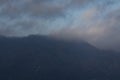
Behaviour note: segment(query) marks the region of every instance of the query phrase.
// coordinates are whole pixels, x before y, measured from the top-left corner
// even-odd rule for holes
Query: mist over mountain
[[[83,39],[87,41],[91,44],[103,49],[112,49],[118,51],[120,51],[120,36],[117,34],[120,34],[120,22],[119,24],[120,18],[120,0],[18,0],[0,0],[0,35],[5,36],[11,36],[22,37],[32,35],[42,35],[47,36],[51,35],[62,36],[66,39],[67,38],[78,38]]]
[[[120,35],[119,37],[120,31],[120,0],[0,0],[0,80],[120,80]]]
[[[117,52],[105,50],[101,50],[91,45],[84,41],[79,41],[81,42],[75,41],[70,41],[58,40],[53,38],[42,36],[31,36],[27,37],[23,37],[21,38],[13,37],[0,37],[0,80],[120,80],[120,54]]]

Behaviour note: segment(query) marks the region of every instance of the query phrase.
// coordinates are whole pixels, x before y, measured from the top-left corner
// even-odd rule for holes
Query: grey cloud
[[[119,35],[120,31],[119,25],[120,27],[119,19],[120,21],[120,1],[118,0],[18,0],[20,1],[12,0],[0,0],[0,35],[11,36],[27,36],[32,34],[36,34],[54,36],[65,38],[74,39],[72,38],[77,39],[81,38],[85,40],[98,47],[107,48],[117,49],[120,45],[120,39]]]
[[[62,5],[63,4],[59,4],[55,5],[56,3],[53,4],[51,0],[51,2],[48,0],[43,0],[45,1],[41,0],[22,0],[17,2],[16,0],[16,2],[13,0],[12,0],[8,2],[7,1],[5,2],[4,0],[4,8],[3,6],[2,10],[0,14],[5,16],[9,16],[10,17],[16,15],[18,16],[22,14],[30,14],[36,16],[43,16],[41,15],[47,16],[51,16],[59,14],[59,15],[62,14],[62,10],[64,10],[66,6],[66,4]]]
[[[71,8],[69,7],[75,5],[79,5],[79,6],[84,3],[86,2],[93,1],[91,0],[65,0],[67,1],[61,0],[22,0],[18,1],[14,0],[0,0],[0,3],[2,3],[0,6],[3,7],[1,13],[0,11],[1,16],[7,16],[11,17],[18,16],[22,14],[31,14],[31,16],[39,16],[37,17],[42,16],[49,16],[47,17],[56,16],[60,16],[64,15],[64,11],[69,8]]]
[[[94,0],[72,0],[71,4],[72,3],[74,3],[76,6],[76,4],[80,5],[91,2],[96,1]]]

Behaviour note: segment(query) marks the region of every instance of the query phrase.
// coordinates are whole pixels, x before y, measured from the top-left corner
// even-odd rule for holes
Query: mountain
[[[118,52],[101,50],[83,41],[66,41],[54,39],[49,37],[39,36],[31,36],[27,37],[20,38],[10,37],[0,37],[0,80],[120,80],[120,55]]]

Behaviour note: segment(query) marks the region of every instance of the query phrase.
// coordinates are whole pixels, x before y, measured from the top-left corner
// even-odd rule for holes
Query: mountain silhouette
[[[15,37],[0,37],[0,80],[120,80],[120,54],[117,52],[105,50],[101,50],[83,41],[67,41],[54,39],[49,37],[41,36],[35,36],[33,35],[31,36],[19,38]]]

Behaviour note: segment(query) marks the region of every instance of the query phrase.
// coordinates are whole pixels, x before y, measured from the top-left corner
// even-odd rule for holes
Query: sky
[[[118,50],[120,46],[120,35],[119,37],[120,31],[120,0],[0,0],[0,35],[7,36],[12,36],[19,37],[33,35],[46,35],[68,39],[83,39],[87,41],[95,46],[102,48],[104,48]]]

